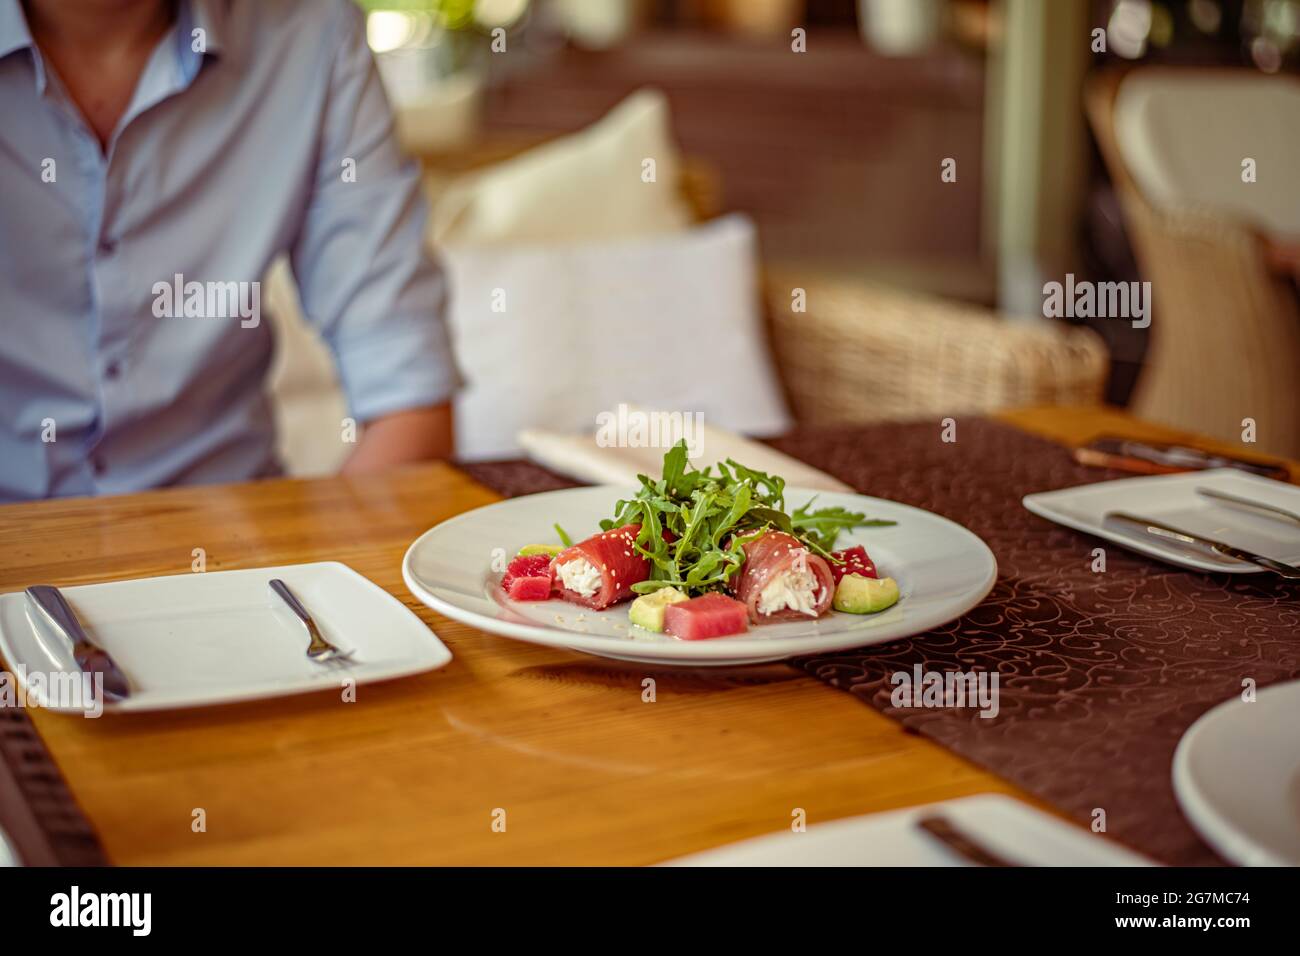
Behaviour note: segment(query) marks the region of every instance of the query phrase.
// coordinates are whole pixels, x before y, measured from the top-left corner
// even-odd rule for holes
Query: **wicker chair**
[[[1084,93],[1090,122],[1120,199],[1143,277],[1152,283],[1155,307],[1146,364],[1135,395],[1134,410],[1143,417],[1233,442],[1241,440],[1244,418],[1257,422],[1257,450],[1286,457],[1300,457],[1300,405],[1295,388],[1300,379],[1300,320],[1296,297],[1287,278],[1269,271],[1266,241],[1249,227],[1208,210],[1195,208],[1154,208],[1143,196],[1120,153],[1113,120],[1115,99],[1126,72],[1108,70],[1092,76]]]
[[[1089,404],[1100,401],[1108,369],[1107,352],[1097,336],[1089,330],[1008,321],[987,310],[855,280],[811,277],[768,267],[765,280],[772,349],[794,413],[800,421],[816,425],[914,419],[950,414],[982,413],[1015,406]],[[803,288],[806,311],[794,312],[792,290]]]

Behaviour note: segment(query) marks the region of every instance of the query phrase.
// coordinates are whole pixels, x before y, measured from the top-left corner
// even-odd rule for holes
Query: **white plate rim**
[[[0,828],[0,868],[8,868],[19,867],[23,865],[17,851],[14,847],[11,840],[4,830]]]
[[[1281,697],[1283,692],[1300,696],[1300,679],[1269,686],[1258,691],[1256,702],[1249,704],[1235,696],[1216,705],[1204,713],[1184,732],[1175,750],[1171,774],[1174,792],[1180,808],[1201,837],[1226,859],[1246,866],[1296,866],[1298,862],[1281,856],[1227,819],[1214,808],[1212,800],[1198,785],[1191,766],[1192,752],[1198,735],[1227,713],[1235,712],[1239,707],[1259,705],[1266,695]]]
[[[869,631],[846,631],[842,637],[829,636],[810,647],[785,650],[779,641],[730,638],[708,641],[631,644],[601,635],[586,635],[566,629],[514,622],[491,618],[438,597],[416,577],[412,567],[413,556],[430,536],[449,526],[471,519],[476,513],[506,503],[601,489],[611,495],[611,504],[619,495],[626,497],[631,489],[615,485],[588,485],[502,499],[459,514],[426,530],[409,545],[402,561],[402,577],[411,593],[422,603],[441,614],[486,632],[542,645],[635,662],[701,666],[778,661],[800,656],[881,644],[910,637],[952,622],[980,604],[996,584],[998,567],[995,555],[978,535],[954,521],[936,513],[888,499],[852,493],[834,493],[868,502],[886,502],[888,506],[927,517],[968,538],[987,561],[985,577],[965,598],[940,611],[910,619],[904,632],[873,638]],[[830,494],[816,489],[787,488],[787,495]]]

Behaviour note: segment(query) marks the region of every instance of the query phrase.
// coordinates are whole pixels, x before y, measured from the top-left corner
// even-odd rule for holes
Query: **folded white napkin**
[[[611,436],[630,421],[632,428],[652,420],[642,419],[638,422],[635,416],[667,414],[623,405],[607,424],[591,434],[568,434],[539,429],[522,430],[517,437],[518,442],[531,458],[548,469],[581,481],[600,484],[635,485],[638,473],[657,476],[661,473],[663,457],[672,440],[663,441],[667,426],[662,429],[657,442],[635,441],[610,441]],[[854,489],[842,482],[789,456],[726,430],[703,424],[688,425],[685,434],[693,465],[701,468],[729,458],[751,468],[783,477],[788,486],[823,491],[853,493]],[[682,416],[678,412],[674,422],[681,422]],[[624,426],[622,434],[631,433]]]

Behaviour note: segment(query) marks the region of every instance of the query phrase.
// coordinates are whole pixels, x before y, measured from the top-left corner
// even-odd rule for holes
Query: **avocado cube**
[[[840,581],[836,589],[833,600],[834,609],[845,612],[857,614],[877,613],[891,607],[899,600],[900,594],[896,581],[891,578],[874,579],[855,574],[846,574]]]
[[[520,549],[517,553],[517,556],[524,556],[547,555],[553,557],[558,554],[564,549],[560,546],[543,544],[529,544]]]
[[[667,605],[688,601],[688,596],[675,588],[665,587],[634,599],[629,609],[629,619],[632,624],[653,632],[663,632],[664,614]]]

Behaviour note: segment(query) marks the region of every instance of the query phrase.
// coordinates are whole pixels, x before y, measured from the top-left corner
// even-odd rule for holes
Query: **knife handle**
[[[42,611],[53,625],[64,633],[74,646],[80,645],[87,642],[87,637],[75,613],[58,588],[46,585],[36,585],[27,588],[25,592],[28,596]]]

